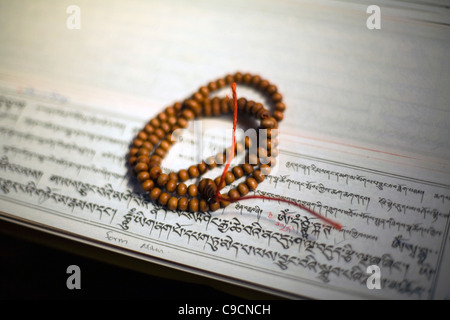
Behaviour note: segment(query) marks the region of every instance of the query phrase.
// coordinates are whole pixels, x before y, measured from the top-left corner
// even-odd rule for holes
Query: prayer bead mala
[[[283,120],[286,107],[282,101],[283,97],[278,91],[278,87],[257,75],[238,72],[233,75],[228,75],[199,88],[191,97],[168,107],[148,122],[135,138],[130,147],[128,161],[143,190],[149,194],[150,199],[171,210],[198,212],[214,211],[227,206],[232,202],[249,199],[264,199],[287,203],[306,211],[337,229],[342,229],[341,225],[296,202],[280,197],[271,197],[260,195],[247,195],[255,190],[276,163],[278,152],[277,145],[278,123]],[[177,172],[164,173],[161,168],[162,161],[174,142],[174,130],[187,128],[189,121],[203,117],[218,116],[234,112],[233,133],[233,143],[232,147],[207,159],[196,165],[192,165]],[[265,129],[265,139],[258,145],[255,152],[249,152],[255,142],[246,136],[243,143],[235,143],[235,132],[238,111],[251,116],[261,123],[259,129]],[[269,97],[274,107],[272,114],[260,103],[254,101],[236,97],[236,83],[252,87]],[[186,180],[198,178],[210,170],[225,163],[222,175],[214,179],[204,178],[197,184],[185,185]],[[214,97],[210,97],[211,93],[223,88],[231,84],[234,99]],[[234,153],[245,151],[245,162],[228,170]],[[220,189],[245,176],[245,180],[229,190],[227,194],[221,194]],[[226,155],[231,154],[227,162]]]
[[[270,167],[274,165],[278,154],[276,137],[278,124],[283,118],[283,113],[286,107],[282,100],[282,96],[275,85],[257,75],[245,74],[238,72],[233,75],[228,75],[199,88],[191,97],[181,102],[176,102],[148,122],[135,138],[129,151],[129,162],[143,190],[148,193],[152,200],[169,209],[196,212],[214,211],[224,207],[255,190],[270,172]],[[260,124],[260,129],[266,129],[267,137],[262,144],[258,146],[256,154],[249,154],[253,142],[249,137],[245,137],[244,143],[236,143],[234,152],[242,152],[245,148],[246,155],[244,164],[234,166],[231,170],[226,172],[220,189],[246,175],[245,181],[240,183],[225,194],[214,197],[221,180],[220,176],[213,180],[207,178],[201,179],[198,185],[194,184],[186,185],[185,181],[199,177],[208,171],[226,162],[227,150],[209,158],[196,165],[192,165],[177,172],[163,173],[161,165],[163,159],[175,141],[172,135],[176,129],[183,129],[188,126],[188,122],[197,118],[217,116],[234,112],[233,99],[216,97],[210,98],[210,94],[233,83],[237,83],[252,87],[267,95],[274,105],[274,110],[272,114],[260,103],[242,98],[237,99],[237,107],[240,113],[244,113],[254,117]]]

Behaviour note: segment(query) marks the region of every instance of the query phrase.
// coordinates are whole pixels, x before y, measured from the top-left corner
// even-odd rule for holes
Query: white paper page
[[[336,1],[230,2],[171,2],[80,2],[82,29],[69,31],[66,26],[68,2],[0,2],[0,83],[8,89],[2,89],[2,169],[1,210],[14,219],[22,219],[83,237],[82,241],[138,254],[147,259],[197,272],[292,297],[303,295],[319,298],[448,298],[448,239],[449,184],[449,55],[448,8],[420,4],[380,2],[383,28],[369,31],[366,26],[368,3]],[[204,218],[155,210],[138,195],[130,193],[124,162],[126,147],[139,127],[168,104],[181,99],[206,82],[239,69],[259,73],[278,84],[288,106],[282,128],[280,166],[257,191],[294,198],[341,222],[346,227],[340,232],[319,227],[307,214],[280,204],[249,201]],[[380,266],[383,290],[368,290],[366,268],[373,263]],[[175,149],[168,167],[181,165]],[[310,250],[301,237],[301,226],[308,235]],[[141,222],[123,223],[130,217],[141,216]],[[305,221],[311,222],[314,227],[305,228]],[[261,231],[255,231],[255,223],[261,224]],[[288,208],[289,216],[279,215]],[[262,211],[255,215],[256,205]]]

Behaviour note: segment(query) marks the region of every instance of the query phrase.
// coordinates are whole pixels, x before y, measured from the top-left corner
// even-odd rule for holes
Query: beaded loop
[[[270,166],[274,165],[278,154],[277,141],[272,130],[278,128],[278,122],[283,120],[283,113],[286,107],[276,85],[272,84],[258,75],[236,72],[200,87],[198,91],[182,102],[177,102],[167,108],[147,123],[134,139],[130,147],[128,161],[141,185],[143,191],[147,192],[152,200],[172,210],[199,212],[214,211],[227,206],[233,201],[257,189],[259,183],[263,182],[266,174],[270,173]],[[254,88],[267,96],[274,106],[272,113],[260,103],[242,98],[237,99],[237,107],[240,112],[251,116],[260,122],[260,128],[266,129],[267,135],[266,139],[256,148],[257,154],[248,153],[254,142],[246,136],[244,143],[236,143],[236,150],[246,152],[245,163],[234,167],[225,174],[224,185],[218,186],[221,180],[220,176],[214,180],[207,178],[201,179],[198,184],[185,185],[186,180],[197,178],[218,166],[225,164],[226,160],[226,152],[219,153],[196,165],[192,165],[177,172],[163,173],[160,167],[163,159],[174,143],[172,137],[173,132],[177,129],[187,127],[189,121],[202,117],[210,117],[233,112],[233,100],[226,97],[221,98],[217,97],[210,98],[211,93],[233,82]],[[216,198],[216,190],[230,184],[245,176],[245,180],[236,187],[229,190],[227,194],[221,194],[220,200]]]

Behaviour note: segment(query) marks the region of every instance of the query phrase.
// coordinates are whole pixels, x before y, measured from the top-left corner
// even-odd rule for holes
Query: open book
[[[441,299],[450,297],[450,251],[449,247],[450,201],[450,117],[449,10],[438,3],[431,5],[383,2],[369,11],[370,2],[320,1],[228,1],[221,5],[199,0],[189,6],[183,2],[80,2],[73,11],[67,10],[71,3],[43,1],[0,4],[0,114],[0,218],[161,265],[288,298],[352,298]],[[302,210],[277,201],[245,200],[215,212],[201,213],[170,211],[151,202],[127,173],[126,158],[129,144],[147,121],[171,103],[182,100],[203,84],[237,70],[255,72],[277,84],[287,103],[286,117],[280,124],[280,152],[276,167],[254,193],[280,197],[298,202],[344,225],[341,231],[331,228]],[[229,117],[191,123],[163,161],[164,170],[178,170],[198,162],[200,156],[217,153],[215,141],[232,127]],[[251,96],[254,92],[238,87],[238,96]]]

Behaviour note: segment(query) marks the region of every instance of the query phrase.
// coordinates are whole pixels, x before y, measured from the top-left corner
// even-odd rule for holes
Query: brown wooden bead
[[[259,83],[259,88],[263,91],[265,91],[268,87],[270,85],[269,81],[268,81],[264,79],[262,79]]]
[[[240,195],[243,196],[247,195],[249,191],[249,189],[246,183],[240,183],[237,188],[239,192]]]
[[[188,171],[190,178],[195,178],[199,176],[199,174],[200,174],[198,169],[197,166],[193,165],[188,168]]]
[[[204,98],[204,97],[201,93],[197,92],[193,94],[192,98],[196,101],[200,103],[202,103],[202,102]]]
[[[179,185],[178,183],[177,190],[177,194],[180,196],[184,196],[187,192],[187,187],[185,183],[180,183]]]
[[[218,153],[216,156],[216,163],[219,165],[225,164],[226,162],[226,155],[223,153]]]
[[[162,158],[160,156],[156,155],[152,155],[151,157],[150,155],[149,162],[150,163],[156,163],[160,164],[162,162]]]
[[[219,176],[215,178],[214,181],[214,182],[217,187],[217,188],[221,189],[225,187],[226,185],[225,179],[222,183],[223,184],[220,184],[221,180],[221,176]]]
[[[162,192],[161,189],[156,187],[157,188],[153,188],[150,192],[150,198],[155,201],[158,199]]]
[[[148,164],[144,162],[138,162],[135,167],[135,171],[138,173],[144,171],[148,171]]]
[[[232,172],[228,172],[230,171],[226,172],[225,177],[225,181],[227,185],[228,185],[235,181],[235,177]]]
[[[219,102],[220,108],[221,113],[226,114],[234,110],[234,104],[230,109],[229,101],[233,101],[230,99],[227,98],[229,97],[226,97]]]
[[[178,210],[182,211],[186,211],[187,210],[189,201],[188,200],[186,197],[183,197],[178,200]]]
[[[176,113],[175,109],[171,106],[170,106],[165,109],[166,116],[167,114],[168,120],[167,120],[168,122],[170,118],[175,116],[176,114]]]
[[[188,121],[184,118],[180,118],[182,117],[178,118],[177,123],[177,125],[181,128],[187,128],[188,124]]]
[[[247,163],[243,164],[241,166],[243,170],[247,175],[252,173],[253,171],[253,166],[251,164]]]
[[[236,167],[233,167],[232,171],[236,179],[242,178],[241,177],[245,174],[244,173],[243,169],[239,166],[234,166]]]
[[[151,180],[146,180],[142,182],[141,186],[144,191],[148,191],[152,190],[154,186],[154,182]]]
[[[251,80],[251,84],[254,86],[258,86],[261,80],[261,77],[258,75],[254,75]]]
[[[275,105],[275,109],[279,111],[284,112],[286,108],[286,105],[282,102],[277,102]]]
[[[234,188],[230,190],[229,189],[228,195],[231,199],[232,200],[236,200],[240,198],[240,194],[238,190]]]
[[[251,147],[253,144],[252,140],[249,136],[245,136],[244,141],[245,148],[251,148]]]
[[[266,164],[262,164],[260,167],[260,170],[262,174],[266,175],[270,174],[271,171],[271,167],[270,166]]]
[[[208,97],[210,92],[210,90],[205,86],[201,86],[203,87],[200,87],[199,91],[204,97]]]
[[[277,92],[272,95],[272,99],[274,103],[277,103],[282,101],[283,97],[279,92]]]
[[[228,195],[221,195],[221,199],[222,198],[219,202],[220,202],[220,207],[223,208],[227,207],[231,203],[230,198]]]
[[[136,164],[137,160],[137,157],[136,156],[133,156],[129,157],[128,163],[132,166]]]
[[[157,118],[152,118],[154,119],[150,120],[150,123],[155,129],[159,127],[161,123]]]
[[[199,210],[202,212],[207,212],[209,209],[209,205],[207,201],[203,199],[202,198],[199,202]]]
[[[284,114],[280,111],[276,111],[278,110],[274,111],[273,116],[277,121],[282,121],[284,118]]]
[[[181,169],[178,173],[179,181],[182,181],[183,182],[189,179],[189,174],[186,169]]]
[[[168,117],[168,115],[164,112],[162,112],[157,115],[158,120],[162,123],[167,121]]]
[[[250,73],[246,73],[243,75],[243,79],[242,80],[244,84],[250,84],[252,79],[252,75]]]
[[[236,72],[234,75],[234,81],[237,83],[241,82],[243,80],[243,76],[241,72]]]
[[[156,134],[151,134],[148,139],[151,144],[156,145],[159,143],[160,139]]]
[[[247,158],[246,156],[247,162],[251,165],[258,165],[259,163],[260,162],[258,157],[257,154],[251,153],[247,155],[249,156]]]
[[[218,89],[217,84],[217,83],[212,81],[208,83],[208,89],[212,92],[217,90]]]
[[[225,81],[227,85],[228,83],[228,85],[234,82],[234,78],[233,75],[229,74],[225,76]]]
[[[176,210],[178,206],[178,198],[176,197],[170,197],[168,201],[167,205],[170,211],[171,210]]]
[[[215,116],[219,116],[222,112],[221,108],[221,104],[220,100],[216,99],[213,99],[212,104],[212,114]]]
[[[205,162],[201,162],[201,163],[197,165],[197,169],[198,169],[200,175],[204,174],[208,169],[208,167],[206,163]]]
[[[256,190],[258,186],[258,182],[252,177],[250,177],[246,179],[246,184],[249,190],[252,191]]]
[[[139,156],[136,161],[138,163],[144,163],[148,165],[150,161],[149,158],[150,157],[144,156]]]
[[[161,168],[159,167],[154,167],[150,169],[150,178],[154,180],[157,179],[162,172]]]
[[[198,194],[198,188],[195,184],[191,184],[191,186],[190,184],[187,190],[189,195],[189,196],[194,197],[196,197]]]
[[[214,203],[209,203],[209,207],[211,211],[215,211],[219,209],[220,207],[220,203],[218,202],[212,202]]]
[[[139,172],[138,176],[137,174],[137,179],[142,182],[143,181],[150,179],[150,176],[148,171],[141,171],[143,172]]]
[[[276,86],[272,84],[271,84],[266,88],[266,92],[270,95],[271,95],[275,94],[278,90],[277,86]]]
[[[145,148],[143,148],[141,147],[137,153],[138,156],[148,156],[150,154],[150,150]]]
[[[158,142],[162,139],[164,138],[166,133],[161,129],[163,128],[159,127],[155,129],[154,136],[155,134],[158,138]],[[155,145],[157,144],[155,143],[154,143]]]
[[[247,103],[247,99],[246,99],[242,97],[237,100],[238,111],[241,111],[245,109]],[[231,99],[230,101],[232,101]]]
[[[139,150],[139,148],[131,148],[129,154],[130,156],[134,156],[137,155],[137,154]]]
[[[271,129],[276,127],[276,122],[274,118],[270,117],[268,118],[262,119],[261,124],[262,127],[265,128]]]
[[[154,131],[154,127],[150,124],[146,124],[144,128],[144,131],[148,134],[152,134]]]
[[[211,157],[213,156],[209,157],[205,161],[208,166],[208,167],[210,170],[215,168],[217,165],[217,163],[215,157]]]
[[[198,187],[198,191],[202,196],[202,197],[208,201],[214,201],[217,188],[217,187],[216,183],[212,180],[208,178],[204,179],[202,179]]]
[[[160,128],[164,134],[161,138],[161,139],[164,138],[165,135],[171,131],[171,125],[170,125],[166,122],[165,122],[161,124]],[[155,133],[157,132],[156,130]]]
[[[140,148],[144,142],[145,141],[138,138],[136,138],[133,142],[133,146],[134,146],[138,148]]]
[[[190,199],[189,202],[189,211],[192,212],[197,212],[199,208],[199,203],[198,199],[197,199],[193,198],[195,199]]]
[[[169,180],[169,176],[167,174],[163,173],[162,173],[158,176],[157,180],[157,184],[162,187],[164,187],[167,183]]]
[[[253,177],[255,178],[258,183],[260,183],[264,181],[265,177],[260,170],[255,170],[253,173]]]
[[[174,103],[173,107],[176,111],[180,111],[182,107],[182,104],[179,102],[175,102],[177,103]]]
[[[210,99],[206,99],[204,100],[203,109],[203,113],[205,117],[211,117],[213,113],[212,112],[212,104]]]
[[[178,177],[177,173],[173,172],[170,172],[169,175],[169,180],[173,180],[177,182],[178,181]]]
[[[177,182],[178,181],[174,180],[169,179],[166,184],[165,187],[166,187],[166,191],[171,193],[175,191],[177,187]],[[158,179],[159,181],[159,178]]]
[[[217,86],[219,89],[224,87],[226,86],[226,82],[225,79],[221,78],[219,78],[216,82]]]
[[[158,199],[159,204],[164,205],[166,205],[170,197],[170,195],[168,193],[164,192],[162,193],[161,193]]]

